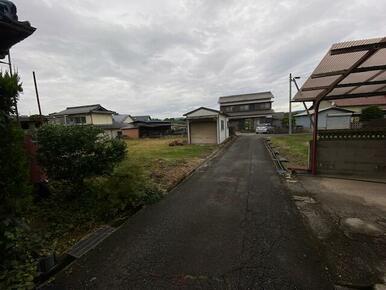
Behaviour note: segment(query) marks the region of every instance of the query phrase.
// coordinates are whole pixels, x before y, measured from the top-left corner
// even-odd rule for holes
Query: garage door
[[[192,122],[190,123],[190,127],[191,143],[194,144],[216,144],[217,142],[217,130],[216,122],[214,121],[206,121],[204,122]]]

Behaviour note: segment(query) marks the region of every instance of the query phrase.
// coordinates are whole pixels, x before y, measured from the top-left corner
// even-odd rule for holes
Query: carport
[[[317,174],[318,142],[318,137],[324,139],[368,139],[384,140],[385,136],[382,130],[373,133],[365,132],[354,135],[350,132],[332,134],[321,136],[318,131],[318,114],[321,101],[326,100],[332,100],[348,98],[367,97],[386,95],[386,37],[370,39],[344,42],[333,45],[295,96],[293,102],[312,102],[314,111],[313,134],[310,169],[313,175]]]
[[[229,136],[228,122],[227,115],[219,111],[209,108],[201,107],[185,114],[187,122],[188,142],[190,144],[219,144],[225,141]]]

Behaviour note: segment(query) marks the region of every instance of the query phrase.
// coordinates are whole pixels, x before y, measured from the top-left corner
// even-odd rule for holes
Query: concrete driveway
[[[283,191],[280,181],[262,141],[258,136],[241,136],[223,153],[214,158],[176,188],[162,201],[141,211],[95,249],[77,261],[68,269],[59,274],[46,289],[248,289],[332,289],[324,264],[320,259],[314,241],[310,239],[308,233],[296,208],[287,193]]]

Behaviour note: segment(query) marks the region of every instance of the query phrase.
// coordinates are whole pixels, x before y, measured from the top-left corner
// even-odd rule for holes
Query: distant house
[[[114,112],[106,109],[99,104],[89,105],[82,106],[68,107],[64,110],[49,115],[49,122],[54,124],[75,125],[112,125],[113,121],[112,116]]]
[[[113,117],[117,119],[117,122],[121,118],[120,127],[118,134],[128,138],[134,138],[157,137],[171,134],[171,123],[167,121],[163,121],[156,119],[152,119],[149,115],[142,116],[118,115]],[[119,117],[124,116],[126,117]]]
[[[226,114],[216,110],[204,107],[201,107],[196,109],[185,114],[187,123],[188,139],[188,144],[219,144],[225,141],[229,137],[228,118]]]
[[[39,128],[45,123],[47,123],[47,117],[45,116],[34,115],[28,116],[22,115],[20,116],[19,117],[19,122],[22,129],[26,132],[31,132],[31,133],[35,131]]]
[[[72,125],[93,125],[99,127],[104,130],[105,134],[111,137],[116,137],[118,134],[119,126],[114,122],[113,118],[113,114],[117,114],[116,113],[103,107],[99,103],[94,105],[88,105],[82,106],[68,107],[64,110],[49,115],[49,123],[55,124]]]
[[[354,112],[346,109],[334,107],[328,107],[319,110],[318,117],[318,129],[351,129],[351,120]],[[294,117],[296,122],[296,126],[300,126],[306,129],[311,129],[311,122],[309,117],[306,111],[295,114]],[[315,111],[311,110],[309,112],[312,118]]]
[[[73,107],[69,107],[62,111],[55,113],[49,115],[49,122],[54,124],[75,125],[93,125],[101,128],[104,130],[105,134],[113,138],[118,137],[139,138],[146,137],[161,136],[170,134],[171,127],[171,123],[159,120],[154,120],[149,116],[132,116],[128,114],[118,114],[105,108],[98,104],[94,105],[81,106]]]
[[[273,94],[270,92],[260,92],[256,93],[219,97],[220,111],[226,113],[229,117],[229,127],[232,127],[236,131],[255,131],[257,125],[264,123],[272,124],[272,113],[273,115],[272,104]]]

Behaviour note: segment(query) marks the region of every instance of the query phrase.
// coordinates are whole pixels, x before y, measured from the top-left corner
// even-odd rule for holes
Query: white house
[[[220,144],[224,142],[229,136],[228,119],[227,115],[219,111],[209,108],[201,107],[185,114],[187,122],[188,142],[190,144]]]

